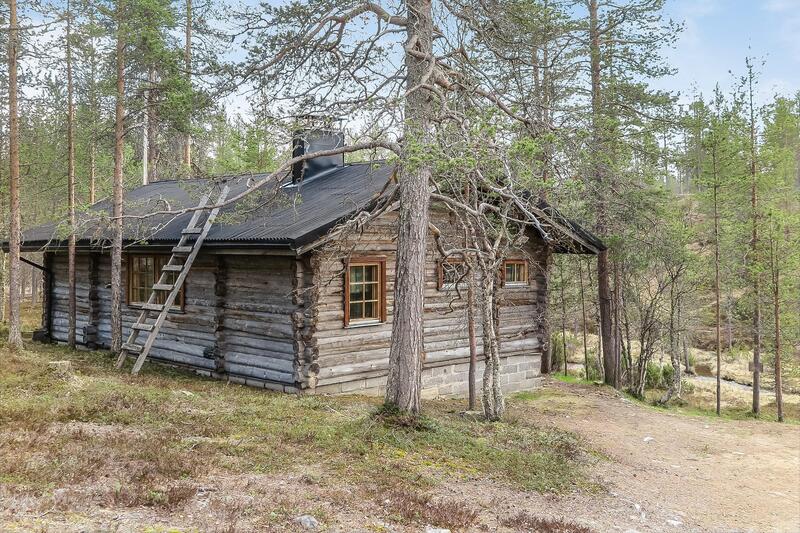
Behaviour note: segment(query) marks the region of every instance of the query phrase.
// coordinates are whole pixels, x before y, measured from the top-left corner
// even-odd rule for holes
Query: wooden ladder
[[[190,269],[201,247],[219,212],[220,206],[227,198],[229,191],[229,184],[224,184],[213,208],[208,215],[203,225],[199,226],[201,217],[211,195],[210,191],[204,195],[193,214],[187,227],[182,230],[180,238],[176,246],[172,248],[172,254],[169,260],[163,267],[158,281],[153,285],[149,299],[141,307],[141,312],[137,320],[133,325],[127,341],[123,343],[116,364],[117,369],[122,367],[128,355],[138,355],[131,372],[137,375],[146,359],[162,326],[184,283]],[[148,336],[143,345],[137,344],[138,335],[142,332],[148,332]],[[167,293],[163,303],[158,303],[159,295]],[[152,323],[147,322],[154,319]]]

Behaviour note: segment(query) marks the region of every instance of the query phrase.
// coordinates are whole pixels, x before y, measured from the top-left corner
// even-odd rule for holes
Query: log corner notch
[[[96,253],[89,254],[89,289],[87,297],[89,306],[88,319],[88,323],[83,329],[83,340],[88,349],[94,350],[100,347],[99,338],[100,306],[99,284],[100,256]]]
[[[214,374],[220,376],[225,375],[224,353],[225,333],[225,310],[227,302],[228,270],[228,264],[224,255],[219,255],[215,257],[214,273],[214,296],[215,300],[214,315],[214,344],[212,353],[215,363]]]
[[[37,342],[48,343],[52,342],[52,338],[51,334],[52,328],[52,303],[53,275],[52,270],[53,256],[51,252],[44,252],[42,258],[43,264],[39,265],[22,257],[20,259],[24,262],[42,271],[43,277],[42,304],[42,309],[41,328],[33,332],[33,340]]]
[[[316,253],[308,253],[294,260],[294,270],[292,295],[293,303],[297,308],[292,315],[294,338],[295,362],[295,380],[299,391],[313,393],[316,387],[320,368],[317,360],[319,354],[316,335],[319,291],[320,263]]]

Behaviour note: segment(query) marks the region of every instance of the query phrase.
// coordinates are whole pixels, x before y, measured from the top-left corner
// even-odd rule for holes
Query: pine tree
[[[74,349],[76,343],[77,300],[76,295],[76,206],[75,187],[75,121],[72,51],[72,21],[73,15],[70,0],[67,0],[65,17],[66,19],[65,60],[67,88],[67,195],[69,226],[68,251],[68,285],[69,289],[68,302],[68,345]]]
[[[115,128],[113,189],[112,206],[111,292],[111,349],[113,353],[119,353],[122,345],[122,266],[123,220],[124,168],[125,112],[124,104],[125,96],[125,57],[126,35],[125,20],[126,12],[125,0],[116,0],[115,18],[116,30],[115,59],[116,84],[115,105]]]
[[[22,348],[22,342],[20,318],[20,293],[19,288],[21,284],[20,257],[21,224],[20,207],[20,150],[18,96],[18,69],[17,62],[19,46],[19,26],[16,0],[9,0],[9,27],[7,55],[8,75],[9,139],[9,212],[10,217],[9,238],[9,333],[8,344],[11,349],[18,350]]]

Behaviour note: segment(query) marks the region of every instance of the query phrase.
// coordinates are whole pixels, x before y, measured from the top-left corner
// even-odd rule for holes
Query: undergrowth
[[[98,505],[178,507],[193,497],[197,479],[213,473],[290,473],[307,464],[323,468],[325,473],[344,483],[380,485],[402,491],[423,492],[444,480],[490,478],[530,490],[555,493],[594,487],[584,477],[583,444],[571,433],[524,424],[510,415],[505,422],[489,423],[460,416],[461,404],[453,401],[427,402],[424,417],[409,417],[381,406],[376,398],[297,396],[269,392],[201,378],[185,372],[149,364],[138,378],[115,370],[110,355],[28,343],[26,350],[15,354],[0,346],[0,451],[0,483],[4,490],[19,494],[43,495],[68,486],[92,487],[92,497]],[[48,365],[55,360],[68,362]]]

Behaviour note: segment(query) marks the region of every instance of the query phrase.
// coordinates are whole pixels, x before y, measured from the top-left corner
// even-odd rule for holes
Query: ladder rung
[[[122,349],[128,352],[137,354],[141,352],[143,347],[141,345],[135,344],[125,343],[122,345]]]
[[[186,254],[191,253],[191,252],[193,248],[192,246],[177,246],[172,249],[172,253],[177,254]]]
[[[148,331],[146,332],[152,331],[154,325],[150,324],[140,323],[135,323],[132,327],[133,329],[141,331]]]
[[[185,235],[194,235],[202,233],[202,228],[200,227],[192,227],[190,228],[186,228],[182,230],[182,234]]]
[[[174,288],[174,284],[165,284],[157,283],[152,286],[153,291],[154,290],[163,291],[170,291]]]
[[[142,309],[152,311],[160,311],[164,308],[162,304],[150,303],[143,303],[139,305]]]
[[[175,272],[179,272],[183,269],[183,265],[165,265],[162,267],[162,271]]]

